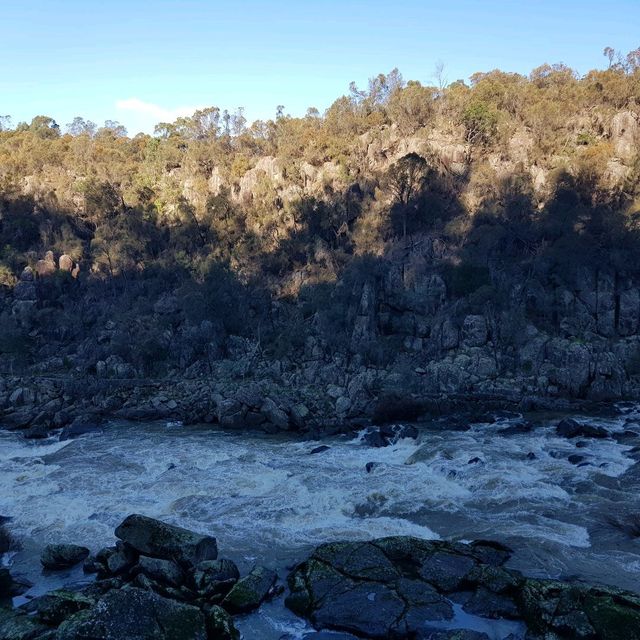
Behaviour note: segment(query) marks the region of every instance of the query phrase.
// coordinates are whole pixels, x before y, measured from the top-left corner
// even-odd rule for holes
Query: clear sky
[[[152,130],[154,123],[191,112],[194,108],[214,105],[224,108],[246,107],[247,119],[272,118],[279,103],[292,115],[303,115],[309,105],[323,110],[347,91],[350,80],[365,85],[367,78],[398,66],[404,77],[432,84],[436,62],[443,61],[447,80],[467,79],[472,73],[496,68],[524,73],[545,62],[563,62],[582,72],[605,65],[602,49],[608,45],[625,52],[640,46],[640,0],[394,0],[271,0],[267,2],[244,0],[4,0],[0,1],[0,115],[11,114],[14,124],[40,114],[52,116],[63,126],[78,114],[101,124],[106,118],[120,121],[133,133]]]

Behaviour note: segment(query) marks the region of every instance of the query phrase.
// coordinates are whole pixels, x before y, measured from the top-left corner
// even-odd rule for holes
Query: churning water
[[[113,530],[128,513],[137,512],[217,536],[221,556],[234,559],[246,572],[255,561],[277,569],[281,577],[316,544],[334,539],[358,539],[401,534],[456,540],[497,539],[516,550],[510,565],[529,575],[585,579],[638,590],[640,571],[640,545],[610,525],[611,518],[640,512],[640,472],[631,452],[634,442],[618,439],[574,441],[557,437],[552,426],[542,426],[529,433],[503,436],[496,432],[510,423],[506,420],[492,424],[477,424],[467,432],[425,428],[417,441],[405,439],[388,448],[369,448],[358,439],[336,438],[322,441],[331,448],[318,454],[309,453],[319,443],[169,424],[112,424],[101,432],[70,441],[29,442],[12,433],[0,432],[0,514],[12,517],[9,527],[23,548],[8,559],[14,573],[23,575],[35,583],[33,594],[79,578],[82,571],[43,577],[39,565],[39,551],[48,542],[74,542],[95,550],[114,542]],[[287,633],[299,638],[305,627],[275,601],[238,624],[248,638],[276,639]],[[616,419],[588,419],[615,433],[622,433],[633,412]],[[570,454],[583,456],[580,465],[567,461]]]

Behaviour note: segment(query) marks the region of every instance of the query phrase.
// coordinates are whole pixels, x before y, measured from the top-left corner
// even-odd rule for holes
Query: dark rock
[[[570,418],[564,418],[556,427],[556,432],[559,436],[571,439],[577,437],[604,438],[610,437],[607,430],[601,427],[580,423],[574,419]]]
[[[164,598],[152,592],[133,587],[110,591],[92,608],[78,613],[67,619],[58,629],[56,640],[207,640],[204,614],[195,607]]]
[[[194,566],[204,560],[215,560],[217,556],[217,545],[214,537],[194,532],[141,515],[135,514],[127,517],[116,529],[116,536],[128,544],[141,554],[162,559],[173,560],[184,566]]]
[[[316,454],[321,453],[330,449],[332,447],[330,447],[326,445],[321,445],[319,446],[314,448],[308,453],[312,454]]]
[[[5,527],[3,523],[0,523],[0,554],[5,553],[11,549],[13,544],[13,540],[11,536]]]
[[[505,595],[495,593],[483,587],[479,587],[470,598],[463,606],[464,611],[473,614],[488,618],[506,618],[517,619],[519,616],[519,611],[513,599]]]
[[[367,473],[371,473],[371,471],[378,466],[379,466],[379,463],[370,461],[366,463],[365,468]]]
[[[23,432],[23,437],[27,439],[46,439],[49,435],[49,430],[47,425],[42,424],[30,426],[27,430]]]
[[[577,465],[585,460],[585,457],[581,455],[576,454],[572,454],[567,457],[568,461],[572,464]]]
[[[51,544],[46,546],[41,555],[40,561],[44,568],[54,570],[67,568],[75,565],[81,562],[89,556],[90,552],[88,548],[71,544]]]
[[[471,458],[468,462],[468,464],[484,464],[484,462],[481,458],[477,457],[473,457],[475,458]]]
[[[207,561],[199,563],[193,574],[193,581],[195,589],[207,599],[221,599],[225,597],[241,576],[236,565],[231,560],[221,559],[214,561]]]
[[[522,419],[504,428],[500,429],[497,433],[500,435],[506,436],[529,433],[535,428],[532,422]]]
[[[208,635],[209,638],[215,640],[239,640],[240,635],[234,625],[233,620],[229,614],[221,607],[216,605],[207,605],[204,609],[205,622]]]
[[[48,628],[32,617],[24,613],[18,611],[0,607],[0,640],[44,640]]]
[[[357,637],[347,633],[325,631],[315,632],[303,635],[303,640],[358,640]]]
[[[373,447],[379,448],[387,446],[389,443],[385,437],[383,437],[379,430],[375,430],[371,431],[368,431],[364,434],[363,439],[364,444]]]
[[[491,640],[487,634],[467,629],[454,629],[452,630],[442,631],[429,634],[428,639],[431,640]]]
[[[222,602],[222,606],[232,614],[243,613],[256,609],[269,595],[276,582],[277,578],[276,573],[263,567],[257,566],[247,576],[239,580],[233,587]]]
[[[463,586],[466,577],[476,565],[476,561],[471,557],[445,551],[436,551],[425,560],[418,572],[421,578],[438,588],[441,591],[445,593],[458,590]]]
[[[85,434],[98,432],[102,431],[101,418],[90,414],[77,416],[68,426],[63,428],[60,436],[60,440],[63,441],[75,438]]]
[[[138,555],[136,551],[127,544],[118,541],[115,548],[106,556],[106,561],[105,565],[106,569],[105,573],[111,576],[115,576],[126,573],[131,569],[138,559]]]
[[[557,637],[578,638],[601,638],[605,640],[640,640],[640,596],[612,588],[580,584],[528,579],[518,595],[518,601],[520,612],[532,634],[553,634]]]
[[[513,553],[513,550],[500,542],[489,540],[475,540],[470,543],[469,547],[473,556],[483,563],[493,566],[501,566],[506,563]]]
[[[95,604],[95,600],[86,596],[81,593],[62,590],[56,590],[48,593],[35,599],[30,603],[35,606],[39,619],[44,623],[54,626],[58,626],[66,619],[78,612],[90,608]]]
[[[8,600],[12,597],[13,591],[13,579],[8,569],[6,568],[0,568],[0,603],[4,600]]]
[[[363,441],[366,445],[379,448],[394,444],[399,440],[405,438],[410,438],[414,439],[418,437],[419,433],[416,427],[412,425],[382,425],[384,426],[367,429],[363,437]]]
[[[529,460],[533,460],[537,459],[537,457],[535,453],[533,452],[528,452],[526,456],[527,459]]]
[[[184,583],[185,577],[183,570],[173,561],[141,556],[136,567],[147,577],[163,584],[178,587]]]

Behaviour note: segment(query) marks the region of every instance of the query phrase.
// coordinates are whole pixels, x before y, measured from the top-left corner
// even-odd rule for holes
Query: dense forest
[[[495,70],[448,84],[441,79],[434,87],[403,79],[398,69],[372,78],[366,88],[352,86],[323,113],[311,107],[304,117],[292,117],[279,105],[274,120],[247,123],[241,108],[232,112],[212,107],[155,127],[155,134],[130,137],[121,125],[110,120],[101,127],[80,117],[63,127],[46,115],[13,126],[8,115],[0,120],[0,364],[2,372],[85,375],[119,378],[211,375],[222,362],[231,362],[246,377],[261,363],[295,373],[311,362],[331,365],[328,381],[339,371],[387,370],[397,383],[436,390],[518,388],[539,394],[628,396],[640,369],[640,152],[640,48],[625,56],[607,48],[608,67],[581,76],[563,64],[541,65],[527,76]]]

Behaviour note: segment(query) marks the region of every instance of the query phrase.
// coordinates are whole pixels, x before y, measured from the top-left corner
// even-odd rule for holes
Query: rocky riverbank
[[[477,419],[487,410],[579,412],[612,412],[611,404],[592,400],[549,397],[512,391],[488,393],[435,393],[403,391],[393,383],[393,374],[371,368],[351,375],[336,373],[334,381],[327,384],[320,379],[304,383],[291,379],[275,379],[264,376],[257,380],[240,377],[210,377],[193,380],[157,380],[50,377],[0,377],[0,425],[12,430],[21,430],[27,438],[44,438],[54,430],[60,430],[64,439],[100,428],[102,421],[113,419],[144,421],[161,420],[211,424],[233,430],[256,430],[268,433],[291,432],[319,436],[351,431],[372,424],[384,424],[399,421],[415,421],[464,412]]]
[[[640,595],[616,589],[577,582],[531,579],[507,567],[511,551],[499,542],[477,541],[466,544],[397,536],[362,542],[343,542],[321,545],[291,571],[287,578],[286,606],[320,630],[340,631],[339,635],[308,631],[304,639],[336,638],[463,640],[487,640],[491,637],[534,640],[604,639],[609,640],[635,640],[640,638]],[[42,563],[50,571],[84,561],[85,572],[96,572],[97,580],[80,588],[67,587],[28,600],[18,608],[10,608],[10,598],[22,591],[5,568],[0,575],[0,640],[203,640],[238,640],[233,616],[251,614],[266,600],[281,597],[286,588],[274,571],[258,565],[242,578],[233,560],[218,558],[216,539],[139,515],[130,515],[116,528],[117,543],[86,558],[89,550],[71,545],[51,545],[43,550]]]

